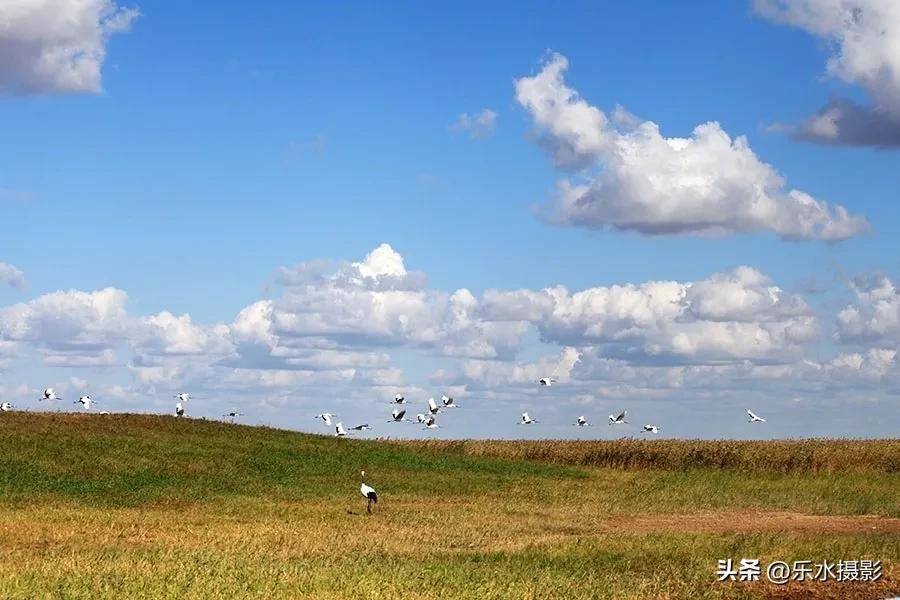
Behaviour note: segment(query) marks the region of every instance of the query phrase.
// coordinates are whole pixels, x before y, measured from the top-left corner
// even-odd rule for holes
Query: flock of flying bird
[[[178,400],[175,406],[175,415],[182,418],[186,413],[186,404],[193,398],[189,393],[183,392],[172,397]],[[64,399],[58,395],[54,388],[45,388],[38,401],[61,401]],[[90,395],[85,395],[72,402],[75,404],[81,404],[87,412],[97,401],[93,400]],[[0,412],[9,412],[13,411],[15,407],[9,402],[2,402],[0,405]],[[233,420],[233,419],[244,414],[235,410],[230,411],[222,416]],[[98,413],[104,415],[110,414],[109,411],[103,410]]]
[[[427,429],[439,428],[435,417],[445,409],[455,408],[459,406],[451,396],[443,395],[439,405],[432,396],[428,399],[426,413],[418,413],[414,421]],[[387,422],[391,423],[414,422],[406,417],[406,398],[398,393],[390,403],[396,406],[390,413],[391,417]],[[325,412],[315,416],[316,419],[321,419],[327,427],[334,427],[334,436],[344,437],[350,434],[341,421],[336,421],[337,414]],[[182,418],[186,413],[186,404],[193,398],[189,393],[183,392],[173,396],[178,401],[175,406],[175,415]],[[617,425],[628,424],[626,409],[619,413],[608,415],[608,425]],[[55,401],[63,399],[56,394],[54,388],[46,388],[39,400]],[[87,394],[72,403],[83,405],[85,410],[90,410],[95,401]],[[528,412],[523,412],[518,425],[532,425],[541,422],[531,417]],[[748,423],[763,423],[767,420],[759,416],[747,408]],[[592,426],[584,415],[579,415],[573,425],[580,427]],[[661,428],[653,424],[645,424],[642,428],[643,432],[658,434]],[[554,378],[547,377],[537,380],[540,387],[547,387],[558,381]],[[222,416],[232,420],[244,414],[233,409]],[[373,428],[367,423],[351,427],[350,431],[365,431]],[[1,402],[0,412],[11,412],[14,408],[10,402]],[[100,411],[100,414],[109,414],[108,411]]]
[[[453,398],[445,395],[441,397],[441,405],[437,404],[433,397],[428,399],[427,408],[428,414],[420,413],[416,415],[416,422],[428,429],[433,429],[438,427],[435,416],[445,408],[454,408],[458,407]],[[321,419],[325,425],[335,428],[335,436],[342,437],[349,435],[342,422],[335,422],[337,415],[328,412],[315,415],[315,419]],[[392,410],[388,423],[411,422],[406,416],[407,410],[399,407]],[[391,403],[395,405],[403,405],[407,403],[403,395],[397,394]],[[363,431],[373,429],[369,424],[361,424],[349,428],[356,431]]]
[[[443,394],[440,405],[433,397],[428,399],[426,412],[416,414],[415,422],[422,425],[426,429],[438,428],[436,416],[445,410],[459,407],[453,398]],[[395,407],[391,412],[391,418],[386,422],[391,423],[414,422],[406,417],[406,398],[401,394],[397,394],[391,402]],[[337,415],[325,411],[314,418],[322,420],[327,427],[334,427],[335,437],[344,437],[350,434],[341,421],[336,421]],[[361,476],[360,494],[366,499],[366,513],[371,514],[373,505],[378,501],[377,491],[365,482],[366,472],[362,469]],[[189,393],[183,392],[173,396],[177,401],[175,408],[175,415],[182,418],[185,414],[187,403],[193,398]],[[627,409],[619,413],[610,415],[608,424],[612,426],[627,424]],[[46,388],[39,400],[53,401],[62,400],[52,388]],[[85,410],[90,410],[95,401],[87,394],[72,403],[83,405]],[[528,412],[523,412],[518,425],[532,425],[540,422],[530,416]],[[750,423],[767,422],[748,408],[747,413]],[[583,427],[591,425],[585,415],[579,415],[573,425]],[[642,427],[643,432],[656,434],[661,430],[657,425],[647,424]],[[537,383],[542,387],[550,386],[556,382],[556,378],[540,378]],[[1,402],[0,412],[10,412],[15,407],[9,402]],[[364,431],[372,429],[368,423],[351,427],[350,431]],[[233,410],[222,416],[232,420],[244,414]],[[100,411],[100,414],[109,414],[108,411]]]
[[[432,396],[427,402],[427,413],[418,413],[414,421],[427,429],[434,429],[439,427],[435,416],[445,409],[458,407],[453,398],[443,395],[439,405]],[[336,421],[337,415],[328,411],[314,416],[322,421],[326,426],[334,428],[334,436],[339,437],[344,437],[350,434],[341,421]],[[391,403],[398,406],[392,410],[388,423],[414,422],[406,417],[407,410],[402,406],[407,404],[406,398],[401,394],[397,394]],[[608,425],[619,425],[628,424],[627,417],[627,409],[619,413],[608,415]],[[528,412],[523,412],[518,425],[531,425],[541,422],[530,416]],[[757,415],[751,410],[747,408],[748,422],[752,423],[767,422],[764,418]],[[660,427],[653,424],[645,424],[642,428],[643,432],[655,434],[659,433]],[[580,427],[592,426],[584,415],[579,415],[573,425]],[[550,386],[558,380],[554,378],[540,378],[537,383],[542,387]],[[370,425],[366,423],[350,427],[351,431],[363,431],[372,429]]]

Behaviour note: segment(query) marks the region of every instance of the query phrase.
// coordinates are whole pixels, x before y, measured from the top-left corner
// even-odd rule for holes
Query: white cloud
[[[836,376],[862,376],[877,379],[884,377],[896,366],[897,351],[889,348],[872,348],[863,353],[840,354],[823,366],[824,370]]]
[[[817,326],[812,310],[801,298],[786,293],[772,284],[764,275],[749,267],[741,267],[729,273],[716,274],[705,280],[692,283],[662,281],[589,288],[572,294],[563,286],[536,291],[524,290],[508,292],[490,290],[484,294],[485,314],[495,319],[525,319],[534,324],[546,341],[577,347],[600,344],[608,356],[639,363],[656,362],[716,363],[749,360],[765,362],[787,361],[799,356],[804,345],[816,338]]]
[[[554,200],[544,209],[547,220],[560,224],[636,231],[648,235],[680,234],[693,235],[722,235],[742,232],[771,231],[785,239],[838,241],[860,233],[868,227],[864,218],[850,215],[843,206],[830,206],[799,190],[785,188],[784,178],[752,152],[745,137],[731,138],[715,121],[696,126],[690,138],[663,138],[656,123],[641,120],[618,107],[612,121],[565,84],[563,74],[569,64],[564,56],[553,54],[537,75],[516,80],[516,99],[529,111],[541,136],[540,141],[558,167],[585,169],[578,178],[560,181]]]
[[[21,289],[25,287],[25,280],[24,273],[19,269],[13,265],[0,261],[0,282],[4,283],[13,288]]]
[[[759,14],[772,21],[800,28],[829,42],[834,51],[827,62],[827,74],[847,83],[861,86],[870,96],[873,105],[864,108],[847,99],[833,100],[797,128],[794,133],[799,138],[820,143],[857,145],[900,146],[900,4],[894,0],[755,0],[754,7]]]
[[[463,361],[461,368],[462,374],[467,380],[478,382],[488,387],[517,386],[534,387],[538,380],[545,377],[552,377],[559,383],[565,383],[569,381],[571,372],[580,359],[581,352],[577,348],[566,347],[557,355],[546,356],[534,362],[522,363],[507,361],[477,360],[470,359]]]
[[[171,389],[203,390],[208,397],[239,397],[276,406],[338,398],[350,408],[384,401],[399,392],[414,398],[441,391],[505,404],[552,400],[563,404],[688,397],[713,401],[734,397],[835,397],[839,391],[871,394],[900,383],[896,352],[900,336],[897,293],[891,281],[881,276],[855,282],[857,300],[841,314],[839,341],[860,345],[830,359],[811,360],[804,356],[819,332],[818,318],[801,297],[785,292],[757,270],[744,266],[695,281],[652,281],[593,287],[572,291],[560,285],[539,290],[489,290],[477,296],[465,288],[447,292],[424,287],[424,276],[408,269],[404,258],[386,243],[356,262],[307,264],[283,271],[283,293],[247,305],[230,324],[207,324],[167,311],[146,315],[130,314],[123,290],[60,291],[0,309],[0,368],[40,360],[49,367],[87,367],[89,375],[69,382],[70,387],[90,378],[90,389],[112,395],[115,374],[130,375],[133,384],[118,387],[129,403],[144,395],[167,399]],[[549,376],[558,380],[555,386],[539,390],[536,380]],[[412,382],[394,359],[417,372]],[[430,374],[425,390],[414,384]]]
[[[275,338],[272,332],[272,320],[273,302],[269,300],[261,300],[250,305],[241,310],[231,325],[231,331],[234,338],[239,342],[258,343],[273,346],[275,345]]]
[[[149,354],[172,355],[226,355],[232,351],[229,329],[223,325],[203,326],[194,324],[189,315],[176,316],[166,311],[147,317],[135,317],[129,314],[126,307],[128,295],[115,287],[89,292],[74,290],[53,292],[38,297],[26,303],[19,303],[0,310],[0,340],[31,343],[40,351],[46,364],[58,366],[95,366],[116,364],[116,348],[126,345]]]
[[[154,351],[161,354],[176,355],[225,355],[232,352],[229,327],[222,325],[204,327],[193,323],[191,316],[187,314],[176,316],[166,310],[155,315],[143,319],[138,323],[143,332],[142,339],[137,340],[137,344],[145,351]]]
[[[82,348],[77,348],[70,351],[64,351],[51,349],[41,351],[44,365],[55,367],[84,368],[91,367],[111,367],[118,364],[118,358],[115,352],[111,349],[97,349],[88,353]]]
[[[96,93],[102,90],[101,72],[106,53],[106,45],[112,35],[127,31],[139,14],[137,9],[118,6],[114,0],[4,0],[0,5],[0,91],[16,94],[84,92]]]
[[[283,369],[283,352],[276,349],[293,346],[303,339],[320,349],[334,346],[364,348],[407,346],[425,349],[448,356],[474,356],[488,358],[507,356],[514,351],[526,326],[519,323],[495,323],[479,318],[479,301],[465,288],[449,293],[425,288],[425,274],[406,269],[402,256],[387,244],[381,244],[361,261],[339,266],[331,274],[324,271],[326,263],[302,264],[293,269],[282,269],[280,280],[286,286],[283,296],[276,301],[257,303],[243,310],[232,326],[237,340],[246,344],[256,344],[254,352],[258,360],[264,353],[279,360],[275,363]]]
[[[127,293],[112,287],[92,292],[84,292],[76,290],[62,291],[46,294],[26,303],[19,303],[0,310],[0,339],[19,342],[30,342],[47,353],[49,363],[61,364],[67,361],[80,364],[94,360],[107,360],[109,347],[127,338],[130,323],[125,307]]]
[[[746,361],[769,363],[794,361],[819,331],[812,309],[798,296],[787,294],[754,268],[742,267],[695,282],[658,281],[593,288],[572,292],[561,286],[539,290],[488,291],[477,297],[467,289],[445,292],[411,285],[402,256],[385,244],[360,261],[336,267],[331,273],[300,264],[295,275],[282,273],[287,288],[279,299],[258,301],[242,310],[229,328],[238,354],[225,363],[234,367],[282,370],[304,370],[352,368],[388,368],[390,356],[380,351],[401,347],[422,350],[433,355],[467,359],[463,370],[471,377],[478,370],[488,374],[518,368],[521,376],[537,380],[552,365],[540,364],[528,369],[516,367],[514,361],[529,331],[536,330],[544,341],[573,349],[596,345],[606,356],[637,364],[719,364]]]
[[[859,278],[850,285],[856,297],[856,303],[847,306],[837,315],[837,340],[847,343],[900,343],[900,296],[894,283],[883,274],[870,278]]]
[[[498,114],[489,108],[485,108],[481,112],[471,115],[464,113],[460,114],[457,120],[450,127],[451,131],[466,131],[471,139],[481,139],[490,137],[496,129]]]
[[[688,311],[697,319],[713,321],[774,321],[809,316],[812,312],[802,297],[786,294],[778,286],[773,286],[768,278],[757,270],[743,265],[730,272],[714,274],[707,279],[694,283],[686,288],[684,300]]]

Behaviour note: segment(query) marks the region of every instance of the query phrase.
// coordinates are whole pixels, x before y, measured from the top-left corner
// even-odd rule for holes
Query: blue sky
[[[812,117],[833,98],[845,98],[894,120],[892,88],[875,88],[852,63],[836,76],[825,65],[845,38],[821,25],[831,22],[824,2],[758,3],[572,3],[563,9],[538,3],[484,6],[476,3],[330,6],[312,3],[190,5],[148,1],[118,7],[98,0],[80,19],[95,25],[102,79],[70,86],[61,71],[39,81],[25,79],[30,59],[67,36],[49,23],[23,47],[24,16],[0,33],[0,48],[28,48],[16,69],[1,63],[0,207],[5,215],[0,260],[24,273],[26,285],[0,288],[0,338],[15,347],[4,361],[3,391],[15,404],[36,410],[36,391],[52,384],[70,396],[90,393],[112,410],[170,410],[172,393],[189,388],[202,398],[194,412],[213,416],[232,406],[244,407],[248,420],[312,429],[311,415],[335,405],[352,419],[378,420],[397,391],[417,400],[450,391],[466,406],[441,435],[521,435],[514,423],[522,409],[549,413],[528,435],[571,436],[568,421],[583,412],[599,423],[609,411],[627,407],[676,436],[799,436],[797,413],[821,435],[894,435],[895,429],[878,416],[896,413],[896,364],[839,373],[829,360],[897,348],[900,302],[886,292],[898,275],[897,150],[808,137]],[[746,264],[766,279],[742,295],[778,287],[784,304],[804,302],[803,318],[815,320],[816,335],[749,355],[734,349],[660,359],[656,328],[623,354],[622,332],[580,337],[546,315],[520,323],[516,340],[492,355],[448,351],[447,331],[431,339],[428,324],[394,337],[345,320],[309,350],[341,357],[343,373],[249,360],[231,331],[215,350],[206,342],[179,349],[132,324],[162,312],[188,317],[208,339],[217,323],[229,328],[243,308],[265,299],[284,312],[292,288],[279,283],[279,269],[318,259],[332,261],[324,273],[345,275],[384,242],[428,282],[411,284],[395,272],[377,273],[363,285],[368,303],[385,289],[381,275],[409,293],[470,291],[477,301],[474,329],[484,332],[485,291],[566,287],[571,292],[655,281],[699,282]],[[787,180],[783,193],[795,188],[869,222],[840,240],[799,236],[749,216],[712,236],[689,224],[673,234],[648,234],[649,224],[629,212],[627,225],[609,220],[610,184],[598,184],[620,156],[608,150],[585,152],[589,165],[559,169],[547,145],[570,143],[516,96],[515,81],[545,73],[553,51],[568,60],[561,85],[609,118],[616,106],[657,124],[663,138],[689,138],[696,126],[714,120],[732,139],[744,135],[754,156]],[[625,369],[656,369],[635,381],[615,375],[599,380],[567,374],[549,391],[510,373],[570,348]],[[61,329],[52,311],[78,312],[62,300],[31,305],[54,291],[91,293],[110,287],[127,292],[127,323],[110,323],[93,313]],[[561,179],[598,185],[589,216],[568,215],[552,224],[542,217]],[[645,386],[645,380],[697,367],[718,369],[715,383]],[[491,384],[461,373],[471,361],[497,360],[508,373]],[[488,132],[476,138],[453,123],[488,109],[496,115]],[[773,417],[766,430],[745,428],[744,405],[758,399]],[[239,371],[248,380],[284,372],[283,384],[223,384],[223,374]],[[898,25],[890,4],[858,1],[872,19]],[[735,316],[732,322],[795,325],[772,313]],[[684,409],[711,411],[713,431],[682,417]],[[887,66],[900,63],[900,57],[874,44],[863,49]],[[862,407],[874,417],[862,425],[842,423],[842,413]],[[629,195],[630,181],[616,180],[629,211],[649,197]],[[749,363],[761,369],[795,369],[788,374],[734,375]],[[835,324],[847,306],[859,306],[858,326]],[[386,373],[370,379],[345,372],[371,368],[373,354]],[[272,333],[306,345],[317,330]],[[881,283],[847,284],[861,274],[875,274]],[[151,364],[166,374],[141,378],[140,367]],[[74,10],[66,0],[44,0],[59,12]],[[683,216],[695,197],[672,199]],[[624,132],[602,134],[623,144],[633,139]],[[815,377],[803,370],[804,360],[819,365]],[[108,25],[118,15],[128,27]]]

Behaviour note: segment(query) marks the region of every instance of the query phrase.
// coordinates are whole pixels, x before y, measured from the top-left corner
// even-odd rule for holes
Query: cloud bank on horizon
[[[280,270],[281,293],[275,298],[255,301],[238,312],[230,323],[200,323],[187,314],[131,314],[126,291],[114,288],[52,292],[0,309],[0,356],[6,365],[15,360],[40,360],[47,367],[102,368],[132,381],[129,385],[109,384],[99,394],[129,400],[187,386],[220,394],[265,393],[273,398],[314,399],[323,395],[358,400],[427,393],[422,381],[463,397],[470,394],[504,403],[533,393],[538,378],[552,375],[560,382],[542,394],[576,399],[580,403],[612,399],[665,398],[672,394],[705,399],[772,389],[782,394],[869,389],[900,382],[896,357],[900,336],[900,300],[894,284],[882,274],[852,283],[856,300],[832,316],[818,314],[801,296],[784,291],[758,270],[744,266],[695,281],[652,281],[593,287],[573,291],[561,285],[543,289],[487,290],[477,296],[465,288],[447,292],[429,287],[424,273],[407,269],[405,259],[386,242],[355,263],[313,261]],[[425,376],[407,372],[392,359],[396,350],[421,356],[438,366]],[[536,359],[522,358],[531,334],[543,341],[544,354]],[[814,358],[829,341],[843,348],[824,360]],[[81,379],[52,382],[61,390],[87,385]]]

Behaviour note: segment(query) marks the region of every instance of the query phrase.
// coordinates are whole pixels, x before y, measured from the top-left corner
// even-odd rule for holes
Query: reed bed
[[[467,456],[538,461],[555,464],[613,468],[629,470],[654,469],[661,470],[720,469],[783,473],[870,473],[893,474],[900,473],[900,440],[849,440],[819,439],[763,441],[703,440],[646,440],[625,439],[619,440],[578,441],[562,440],[519,441],[496,440],[407,440],[393,442],[406,447]]]

